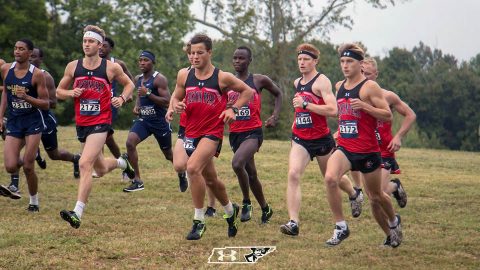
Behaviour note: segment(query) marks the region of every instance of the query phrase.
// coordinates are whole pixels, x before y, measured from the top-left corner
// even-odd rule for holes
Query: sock
[[[82,218],[81,217],[83,213],[84,207],[85,209],[85,203],[81,202],[82,201],[77,201],[75,207],[73,211],[75,212],[78,217],[78,218]]]
[[[265,207],[262,208],[263,213],[264,212],[267,212],[268,211],[270,207],[269,208],[268,202]]]
[[[389,226],[392,228],[396,227],[398,223],[398,219],[396,215],[395,218],[393,222],[389,221],[388,222]]]
[[[346,230],[347,229],[347,225],[345,220],[338,222],[336,222],[336,225],[340,227],[342,230]]]
[[[202,221],[202,223],[205,219],[204,211],[203,208],[195,208],[194,219],[197,220]]]
[[[243,204],[251,204],[251,203],[250,199],[243,199]]]
[[[34,196],[30,195],[30,204],[33,205],[37,205],[37,206],[39,205],[38,198],[38,193],[34,195],[32,195]]]
[[[127,164],[125,160],[121,157],[117,159],[117,168],[125,169],[127,168]]]
[[[227,205],[223,206],[224,208],[225,213],[229,216],[232,216],[234,212],[233,205],[230,200]]]
[[[11,174],[11,184],[9,185],[12,185],[16,187],[18,190],[19,184],[19,174]]]

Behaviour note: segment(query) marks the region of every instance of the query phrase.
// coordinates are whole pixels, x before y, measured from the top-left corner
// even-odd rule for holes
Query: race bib
[[[194,143],[194,139],[193,138],[189,138],[185,137],[184,140],[184,149],[187,151],[191,151],[192,153],[195,149]]]
[[[149,105],[151,106],[141,106],[140,109],[140,115],[143,116],[152,116],[156,115],[156,112],[153,105]]]
[[[100,106],[100,101],[95,99],[81,99],[80,102],[80,113],[81,115],[92,116],[99,115],[101,107]]]
[[[300,129],[305,128],[312,128],[313,126],[313,124],[310,112],[297,112],[296,115],[295,119],[296,127]]]
[[[342,138],[357,138],[358,136],[358,131],[357,120],[341,120],[339,124],[339,128],[340,134]]]
[[[243,121],[250,120],[250,110],[249,106],[242,106],[238,111],[238,113],[236,117],[236,120]]]
[[[23,100],[15,100],[17,101],[12,101],[11,106],[12,104],[12,108],[17,109],[31,109],[32,107],[33,106],[29,103]]]

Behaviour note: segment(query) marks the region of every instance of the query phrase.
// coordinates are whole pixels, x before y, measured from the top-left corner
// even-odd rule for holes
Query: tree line
[[[227,71],[232,71],[231,58],[236,47],[246,45],[252,48],[254,60],[250,68],[252,72],[265,74],[273,78],[284,92],[284,102],[278,128],[265,130],[266,138],[289,139],[293,114],[291,100],[294,94],[293,80],[299,76],[296,60],[295,48],[299,43],[308,42],[315,44],[321,50],[319,70],[328,76],[333,83],[343,79],[336,50],[339,45],[328,42],[328,34],[339,27],[351,27],[354,19],[347,14],[347,7],[354,4],[349,0],[327,0],[322,7],[314,6],[307,0],[287,1],[281,0],[269,1],[202,0],[203,14],[191,14],[189,7],[193,0],[146,0],[138,1],[116,0],[51,0],[37,1],[33,0],[13,1],[0,0],[0,58],[12,62],[14,41],[24,37],[32,39],[36,45],[43,49],[45,56],[45,69],[49,71],[58,83],[68,62],[82,56],[81,42],[83,27],[89,24],[99,25],[116,41],[112,55],[124,61],[133,74],[139,73],[136,62],[139,52],[145,48],[157,54],[156,69],[163,73],[169,80],[170,91],[174,89],[176,72],[189,64],[182,48],[185,40],[194,30],[193,23],[199,23],[222,33],[222,38],[214,42],[213,64]],[[472,151],[480,151],[480,113],[476,105],[480,103],[480,54],[468,61],[460,62],[454,57],[421,42],[412,49],[393,48],[382,58],[377,57],[380,73],[378,82],[384,88],[395,92],[417,112],[417,123],[404,141],[404,145],[411,147],[443,148]],[[73,123],[74,114],[72,101],[58,103],[56,113],[60,124],[68,125]],[[117,128],[129,128],[135,116],[131,112],[133,103],[121,110],[119,120],[115,124]],[[272,110],[273,99],[266,93],[263,99],[262,113],[265,118]],[[375,8],[385,8],[396,1],[366,0]],[[335,119],[329,119],[330,128],[336,128]]]

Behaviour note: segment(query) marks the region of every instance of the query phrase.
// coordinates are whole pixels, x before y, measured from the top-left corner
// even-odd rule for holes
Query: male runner
[[[219,180],[214,166],[213,157],[219,154],[223,135],[224,123],[231,123],[235,118],[235,114],[241,106],[245,105],[252,96],[252,91],[247,85],[230,73],[221,71],[213,66],[211,62],[212,50],[212,41],[207,35],[197,34],[190,41],[194,68],[189,71],[181,70],[177,77],[177,83],[172,104],[176,113],[186,112],[188,119],[186,129],[184,147],[190,157],[187,163],[187,170],[190,180],[191,190],[195,213],[192,229],[187,236],[187,240],[197,240],[201,238],[205,230],[205,217],[203,207],[205,195],[205,185],[209,186],[226,211],[224,217],[228,224],[228,237],[234,237],[237,233],[237,219],[239,206],[231,202],[228,198],[224,184]],[[234,89],[241,93],[236,103],[226,110],[227,98],[227,91]],[[170,111],[166,118],[171,121],[173,116]]]
[[[273,113],[266,122],[266,127],[272,127],[276,125],[280,111],[282,100],[282,92],[269,77],[259,74],[250,74],[248,68],[252,60],[252,54],[250,48],[243,46],[236,49],[233,55],[233,65],[236,72],[236,77],[246,83],[254,92],[253,98],[245,106],[241,107],[235,121],[230,124],[229,128],[230,132],[229,137],[230,145],[235,154],[232,160],[232,166],[238,180],[243,196],[243,203],[240,221],[245,222],[251,219],[253,208],[250,199],[249,192],[250,188],[262,210],[261,223],[267,223],[273,214],[271,207],[267,203],[265,199],[261,184],[258,178],[254,157],[255,153],[258,152],[263,140],[262,121],[260,117],[261,105],[261,93],[262,89],[266,89],[275,97]],[[232,90],[228,92],[229,104],[235,103],[240,94]]]
[[[22,165],[26,176],[30,197],[30,202],[27,210],[31,212],[39,212],[38,191],[38,179],[34,169],[34,163],[41,137],[41,133],[45,130],[45,124],[41,110],[47,110],[49,105],[48,94],[45,84],[45,78],[42,72],[30,63],[29,60],[34,48],[33,43],[27,39],[23,39],[16,42],[14,49],[15,62],[2,65],[1,70],[1,74],[5,88],[2,94],[2,98],[0,108],[0,119],[3,119],[7,110],[9,119],[8,119],[5,131],[6,135],[4,147],[4,162],[7,173],[13,174],[17,172]],[[9,189],[4,186],[0,186],[0,194],[13,198],[14,194]],[[20,151],[25,146],[23,161],[20,157]],[[3,129],[3,121],[0,121],[0,129]]]
[[[138,90],[138,96],[134,109],[134,113],[140,116],[134,123],[128,135],[126,146],[129,160],[135,171],[135,177],[130,186],[123,189],[124,192],[130,192],[144,190],[144,183],[141,179],[138,163],[138,153],[135,146],[153,134],[163,153],[166,159],[173,162],[173,157],[171,141],[171,131],[170,124],[166,122],[165,118],[166,110],[170,101],[170,94],[166,77],[157,71],[154,72],[155,56],[151,51],[144,50],[140,55],[138,61],[140,70],[143,71],[141,75],[136,76],[135,81],[135,85]]]
[[[74,98],[77,130],[77,137],[82,144],[83,149],[80,161],[80,181],[78,191],[77,202],[73,211],[62,210],[59,215],[74,228],[79,228],[83,211],[92,187],[92,174],[93,168],[101,176],[117,168],[121,168],[132,180],[136,174],[124,154],[119,159],[103,158],[102,149],[111,126],[111,104],[118,108],[125,104],[127,98],[131,96],[134,85],[118,64],[100,58],[99,51],[105,38],[105,32],[97,26],[89,25],[84,28],[83,44],[84,58],[72,61],[67,66],[63,77],[57,89],[57,97],[61,99]],[[123,93],[118,97],[111,97],[110,84],[114,79],[124,86]],[[73,90],[67,89],[73,84]]]
[[[327,162],[335,146],[334,141],[327,124],[326,116],[334,116],[338,113],[330,80],[323,74],[316,69],[320,52],[313,44],[302,44],[297,47],[297,59],[299,70],[303,76],[295,80],[294,85],[296,92],[295,96],[292,102],[295,109],[295,117],[292,126],[292,136],[291,149],[289,159],[289,166],[287,192],[287,205],[290,221],[280,227],[280,231],[285,234],[295,236],[299,234],[299,217],[301,197],[300,179],[310,161],[316,158],[318,165],[323,176],[325,174]],[[352,203],[352,213],[355,212],[354,216],[360,214],[363,195],[355,192],[346,176],[342,181],[346,187]]]
[[[376,138],[375,131],[377,124],[377,120],[390,121],[393,116],[383,95],[382,90],[377,83],[367,79],[361,72],[361,64],[364,57],[364,52],[357,44],[345,44],[339,48],[340,64],[346,80],[336,83],[339,121],[338,147],[328,161],[325,179],[327,190],[327,196],[336,224],[332,238],[326,241],[327,246],[336,246],[349,236],[349,230],[342,212],[340,192],[338,190],[338,183],[341,177],[349,170],[362,172],[365,181],[365,185],[374,216],[376,220],[390,239],[391,247],[398,247],[402,240],[401,220],[399,215],[395,215],[391,201],[381,188],[380,151]],[[388,225],[384,226],[382,221],[386,215],[388,219]]]

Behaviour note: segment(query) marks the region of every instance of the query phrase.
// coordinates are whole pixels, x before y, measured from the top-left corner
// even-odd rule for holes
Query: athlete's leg
[[[304,172],[306,167],[310,161],[310,155],[306,149],[302,146],[293,141],[291,143],[291,148],[289,156],[289,169],[288,173],[287,194],[287,204],[288,212],[290,219],[298,223],[299,221],[299,214],[301,202],[301,194],[300,179]]]
[[[173,154],[173,164],[174,168],[177,173],[182,173],[186,171],[188,156],[184,148],[183,141],[182,139],[177,139],[177,140],[174,147]]]
[[[118,144],[115,141],[113,135],[113,133],[112,133],[107,136],[105,143],[114,157],[117,158],[118,158],[122,155],[121,154]]]
[[[393,192],[397,190],[397,185],[394,183],[390,181],[390,170],[388,170],[384,168],[381,169],[382,173],[382,189],[387,195],[391,196]]]
[[[207,207],[210,207],[214,209],[215,211],[215,206],[216,200],[215,195],[209,186],[206,187],[207,199]]]
[[[338,150],[333,152],[328,161],[325,174],[325,183],[326,187],[327,199],[331,209],[333,216],[335,222],[341,222],[345,220],[343,213],[342,204],[341,194],[339,186],[340,179],[342,178],[347,171],[351,169],[351,165],[348,159],[342,151]]]
[[[35,158],[37,154],[38,149],[41,137],[41,134],[33,134],[25,137],[25,148],[23,160],[24,164],[23,163],[23,168],[26,178],[28,184],[28,188],[30,196],[36,196],[38,191],[38,179],[34,169]],[[36,204],[38,205],[38,200]]]
[[[351,171],[350,174],[352,180],[354,184],[354,187],[358,189],[362,189],[363,175],[360,171]]]
[[[257,201],[262,209],[266,207],[267,207],[267,203],[265,197],[264,198],[263,188],[261,183],[258,178],[255,162],[254,157],[253,157],[247,162],[246,167],[245,167],[249,177],[249,182],[250,188]]]
[[[233,157],[232,162],[232,167],[237,177],[239,184],[242,191],[244,201],[250,201],[249,193],[250,189],[249,182],[249,175],[245,167],[248,161],[252,159],[255,153],[258,149],[258,138],[251,138],[253,139],[248,139],[242,142],[239,147],[236,151]]]
[[[139,137],[137,133],[131,131],[128,135],[126,143],[128,158],[131,164],[135,171],[135,179],[141,179],[140,174],[140,172],[138,164],[138,153],[136,147],[142,140]]]
[[[21,148],[24,146],[24,139],[17,138],[12,136],[6,136],[4,146],[4,165],[7,172],[11,174],[17,173],[18,174],[19,169],[21,166],[21,158],[19,157]]]

